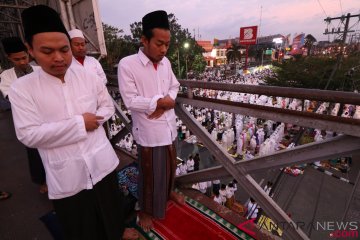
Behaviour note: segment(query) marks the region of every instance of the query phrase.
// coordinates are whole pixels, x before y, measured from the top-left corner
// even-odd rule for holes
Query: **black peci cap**
[[[19,53],[17,52],[27,51],[27,49],[24,44],[22,40],[18,37],[9,37],[1,40],[5,53],[8,55],[12,53]]]
[[[47,6],[43,5],[38,5],[27,8],[23,11],[21,15],[25,34],[26,41],[31,42],[32,37],[36,34],[46,32],[60,32],[66,34],[68,37],[70,39],[67,31],[58,13],[53,9]]]
[[[146,14],[142,19],[143,34],[144,33],[147,31],[155,28],[170,29],[168,18],[166,11],[160,10]]]

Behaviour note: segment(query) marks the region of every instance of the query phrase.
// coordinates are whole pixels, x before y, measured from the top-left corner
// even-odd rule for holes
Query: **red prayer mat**
[[[176,240],[217,240],[222,239],[227,240],[238,239],[233,235],[215,222],[209,219],[203,215],[186,204],[182,205],[177,204],[172,201],[168,203],[166,214],[166,218],[162,220],[154,220],[154,226],[156,234],[160,235],[163,239]]]

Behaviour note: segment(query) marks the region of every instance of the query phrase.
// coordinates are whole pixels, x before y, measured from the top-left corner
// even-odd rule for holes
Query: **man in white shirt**
[[[52,201],[64,234],[64,239],[118,239],[122,238],[137,239],[137,235],[134,230],[124,229],[124,217],[115,169],[119,162],[102,126],[103,122],[110,118],[114,111],[114,106],[106,88],[100,79],[79,68],[69,68],[72,58],[67,32],[57,12],[49,7],[42,5],[36,5],[24,10],[22,14],[25,36],[30,54],[35,58],[41,69],[16,80],[11,86],[9,93],[17,138],[27,146],[38,148],[45,168],[49,197]]]
[[[183,161],[180,166],[179,168],[180,170],[180,175],[188,174],[187,173],[187,165],[185,161]]]
[[[0,84],[0,101],[1,109],[6,110],[10,109],[10,102],[8,99],[8,94],[11,85],[15,80],[32,72],[40,68],[36,66],[31,66],[29,63],[29,56],[26,47],[20,38],[16,37],[10,37],[8,38],[2,39],[3,48],[9,60],[14,66],[14,67],[4,71],[0,76],[1,81]],[[26,147],[29,165],[30,173],[32,181],[40,186],[40,193],[46,193],[47,189],[45,175],[45,171],[43,166],[42,161],[37,149],[33,148]]]
[[[177,166],[175,175],[177,176],[181,175],[181,173],[180,166]]]
[[[214,194],[214,196],[213,200],[219,204],[222,205],[222,197],[221,197],[219,192],[218,192]]]
[[[141,209],[139,213],[139,224],[146,232],[153,228],[152,218],[163,219],[165,216],[166,207],[168,199],[171,198],[180,203],[184,203],[184,198],[172,191],[174,180],[176,165],[176,151],[174,142],[177,135],[176,122],[176,118],[174,110],[175,101],[180,85],[173,72],[169,61],[165,56],[170,44],[170,28],[166,11],[155,11],[144,16],[142,20],[143,32],[141,40],[144,47],[139,49],[138,53],[124,58],[119,62],[118,69],[118,77],[120,93],[127,109],[131,110],[133,123],[132,133],[135,141],[139,144],[139,200]]]
[[[208,183],[206,182],[200,182],[199,185],[199,191],[204,194],[206,194],[208,186]]]
[[[8,92],[12,83],[18,78],[32,72],[36,67],[33,68],[29,63],[29,56],[26,48],[21,39],[17,37],[11,37],[2,39],[3,48],[7,56],[8,60],[12,63],[14,67],[3,71],[0,75],[0,110],[10,110],[10,103],[8,99]]]
[[[245,216],[249,219],[255,219],[257,218],[258,210],[259,212],[257,204],[253,198],[250,198],[250,200],[247,205],[247,216]]]
[[[103,82],[106,86],[107,80],[106,75],[101,65],[98,60],[91,56],[87,56],[87,50],[86,45],[85,38],[82,31],[78,29],[73,29],[68,32],[68,33],[70,37],[71,50],[74,58],[71,65],[83,67],[88,71],[92,73],[97,75]]]
[[[225,205],[226,199],[226,186],[225,184],[221,184],[221,187],[219,191],[222,201],[222,205]]]
[[[189,172],[193,172],[194,170],[194,166],[195,162],[194,162],[192,154],[191,156],[190,154],[189,158],[186,163],[187,167],[187,171]]]

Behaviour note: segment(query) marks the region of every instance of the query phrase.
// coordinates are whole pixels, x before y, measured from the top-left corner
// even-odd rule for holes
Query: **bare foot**
[[[48,188],[46,183],[45,183],[41,185],[40,186],[39,192],[42,194],[44,194],[48,192]]]
[[[184,205],[185,203],[185,198],[182,194],[172,191],[170,194],[170,199],[174,201],[178,204],[180,205]]]
[[[137,240],[139,237],[139,235],[137,231],[133,228],[125,228],[122,238],[124,240]]]
[[[141,212],[139,212],[139,224],[142,229],[146,232],[148,232],[152,229],[153,229],[154,226],[153,225],[152,216],[151,216],[148,214]]]

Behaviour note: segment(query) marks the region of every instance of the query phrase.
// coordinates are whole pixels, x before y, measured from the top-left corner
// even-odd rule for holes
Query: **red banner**
[[[239,43],[243,45],[251,45],[256,44],[257,36],[257,26],[252,26],[248,27],[244,27],[240,28],[240,36]]]

